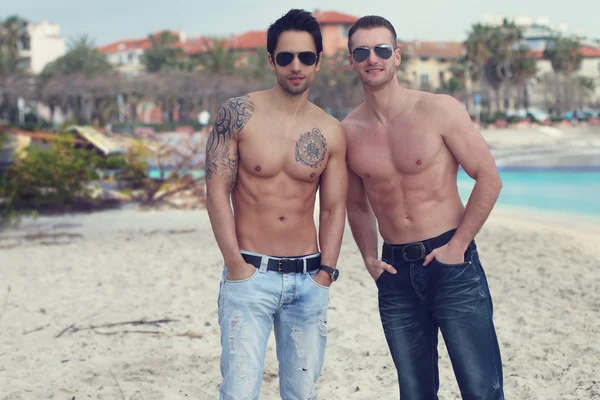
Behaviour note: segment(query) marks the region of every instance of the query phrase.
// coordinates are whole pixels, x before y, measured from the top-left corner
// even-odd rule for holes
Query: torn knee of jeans
[[[328,319],[327,312],[327,308],[324,308],[320,314],[318,319],[319,321],[319,327],[320,335],[323,336],[327,336],[328,330],[328,324],[327,326]]]

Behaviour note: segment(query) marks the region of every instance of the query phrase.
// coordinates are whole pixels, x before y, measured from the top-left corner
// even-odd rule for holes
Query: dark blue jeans
[[[489,400],[504,399],[501,357],[492,317],[493,305],[486,278],[479,259],[475,242],[471,243],[465,253],[465,262],[457,265],[443,264],[434,259],[429,265],[423,268],[423,256],[449,241],[453,234],[453,230],[432,239],[411,245],[392,245],[384,243],[383,260],[397,268],[397,274],[383,273],[376,281],[379,293],[379,310],[386,338],[398,375],[401,400],[436,400],[439,387],[438,358],[438,328],[442,333],[463,399],[474,399]]]

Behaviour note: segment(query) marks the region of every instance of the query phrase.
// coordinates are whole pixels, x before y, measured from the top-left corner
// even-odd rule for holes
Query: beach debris
[[[32,333],[40,331],[50,326],[50,324],[46,324],[46,325],[41,326],[34,329],[28,331],[24,331],[22,335],[24,336]]]
[[[90,325],[86,327],[77,327],[73,324],[64,329],[55,337],[58,338],[67,332],[71,332],[74,333],[85,330],[91,330],[95,331],[100,328],[111,328],[121,326],[131,325],[135,326],[142,325],[150,325],[154,326],[159,327],[163,324],[174,322],[177,322],[177,320],[167,318],[163,319],[155,320],[148,321],[144,319],[129,321],[112,323],[108,323],[99,325]],[[161,332],[155,331],[121,331],[117,332],[102,332],[95,332],[98,333],[104,334],[129,333],[144,333],[161,334]]]

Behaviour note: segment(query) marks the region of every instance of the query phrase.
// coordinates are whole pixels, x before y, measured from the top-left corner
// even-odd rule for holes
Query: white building
[[[60,57],[66,53],[66,46],[65,39],[61,36],[60,25],[50,23],[46,20],[42,20],[39,24],[29,23],[27,28],[30,38],[30,50],[21,51],[21,56],[24,63],[29,70],[33,73],[38,74],[43,70],[46,65]]]

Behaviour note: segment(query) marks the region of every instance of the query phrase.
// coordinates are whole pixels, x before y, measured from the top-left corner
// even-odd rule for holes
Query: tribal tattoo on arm
[[[238,161],[239,155],[237,142],[239,134],[252,116],[254,111],[254,105],[249,96],[248,95],[241,97],[231,98],[224,103],[217,114],[213,128],[210,133],[206,147],[206,179],[210,180],[218,176],[224,178],[228,184],[229,190],[233,189],[236,182],[238,167]]]
[[[302,134],[296,143],[296,148],[295,157],[296,161],[312,168],[318,168],[322,163],[324,161],[327,149],[327,143],[325,138],[319,130],[320,129],[314,127],[312,131]]]

